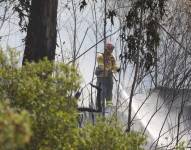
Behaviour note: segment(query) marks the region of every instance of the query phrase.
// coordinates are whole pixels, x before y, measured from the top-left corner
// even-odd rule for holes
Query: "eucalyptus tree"
[[[22,32],[26,32],[27,34],[25,40],[25,49],[24,53],[23,64],[26,60],[31,61],[37,61],[45,57],[46,57],[50,60],[54,60],[55,56],[56,43],[57,37],[57,29],[56,31],[57,23],[57,14],[58,0],[51,1],[51,0],[44,1],[42,0],[4,0],[0,1],[1,4],[7,4],[11,7],[8,7],[14,11],[12,12],[17,14],[19,19],[18,25],[19,25]]]
[[[32,61],[37,61],[43,58],[43,57],[47,57],[50,60],[54,60],[55,56],[56,42],[57,36],[57,32],[56,28],[57,24],[57,12],[58,0],[53,0],[55,1],[49,0],[46,1],[42,0],[32,0],[30,8],[29,23],[27,29],[27,34],[26,38],[25,45],[24,57],[23,62],[27,61],[25,60]]]
[[[149,0],[139,0],[133,1],[131,0],[129,1],[130,5],[129,9],[127,12],[124,16],[121,36],[123,43],[126,45],[123,50],[121,55],[121,59],[125,62],[129,61],[136,66],[135,67],[133,82],[131,88],[129,104],[128,122],[127,131],[130,131],[131,123],[131,115],[132,99],[137,86],[141,81],[143,76],[144,77],[151,69],[154,65],[157,69],[157,48],[159,45],[160,38],[159,29],[160,28],[159,24],[163,17],[165,13],[165,7],[167,0],[155,0],[157,1]],[[157,82],[157,73],[156,75],[156,80]],[[157,87],[157,83],[156,81],[155,84]]]

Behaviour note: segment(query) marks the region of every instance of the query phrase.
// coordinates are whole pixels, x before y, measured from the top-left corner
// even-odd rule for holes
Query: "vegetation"
[[[53,63],[45,59],[36,63],[26,63],[26,65],[21,68],[12,66],[10,62],[15,62],[15,57],[6,58],[6,57],[1,50],[0,69],[0,74],[1,78],[0,85],[0,96],[3,103],[7,102],[10,106],[4,108],[4,104],[0,104],[1,109],[0,114],[0,128],[3,132],[0,134],[1,138],[0,142],[4,150],[23,148],[23,149],[34,150],[77,149],[87,150],[92,149],[131,149],[133,148],[140,149],[145,142],[145,138],[137,133],[131,133],[125,134],[121,127],[116,127],[103,120],[99,122],[94,126],[89,124],[82,129],[78,128],[77,120],[78,116],[77,107],[77,102],[73,95],[79,86],[80,83],[79,76],[74,68],[61,63]],[[7,128],[3,128],[6,124]]]
[[[3,150],[13,150],[21,148],[23,148],[23,146],[29,142],[32,134],[31,127],[31,123],[29,113],[23,110],[23,111],[18,112],[12,108],[9,107],[8,104],[6,104],[1,101],[0,104],[0,146],[1,144],[0,148]]]
[[[78,140],[80,140],[80,145],[79,149],[82,150],[94,150],[92,149],[100,150],[104,150],[102,149],[109,150],[143,150],[143,145],[145,144],[146,140],[145,136],[141,135],[140,133],[132,132],[131,132],[124,134],[124,132],[120,126],[114,122],[113,123],[109,123],[109,121],[105,120],[106,121],[101,120],[99,121],[97,121],[96,126],[91,125],[91,124],[86,126],[86,127],[81,129],[80,134],[83,138]]]
[[[152,89],[148,94],[148,89],[161,87],[167,89],[165,95],[169,95],[168,91],[173,92],[173,98],[168,104],[169,98],[164,98],[164,103],[160,105],[161,100],[157,98],[156,105],[153,100],[151,103],[156,106],[156,111],[150,111],[152,114],[144,129],[143,134],[149,129],[150,125],[154,126],[153,119],[164,107],[167,111],[163,111],[165,120],[161,122],[160,130],[155,136],[154,142],[149,143],[151,150],[153,147],[158,148],[163,144],[163,148],[185,149],[185,147],[190,147],[190,142],[186,145],[183,137],[189,137],[190,129],[185,128],[191,119],[189,111],[191,78],[190,43],[191,15],[190,11],[191,5],[190,0],[116,0],[72,0],[68,1],[48,0],[0,0],[0,45],[6,48],[7,45],[22,49],[24,55],[20,56],[23,64],[22,68],[18,68],[17,52],[14,50],[9,50],[6,55],[1,52],[0,57],[0,106],[1,110],[0,115],[0,149],[25,149],[23,150],[38,149],[83,149],[142,149],[145,142],[145,137],[138,133],[132,132],[132,126],[140,121],[139,115],[148,103],[146,102],[152,95]],[[118,87],[114,95],[116,103],[115,112],[119,112],[124,105],[127,117],[122,119],[124,124],[123,128],[116,122],[110,122],[101,119],[95,124],[84,125],[82,120],[83,128],[78,128],[78,114],[77,101],[74,97],[79,97],[86,110],[90,111],[94,111],[96,92],[92,85],[95,85],[96,54],[104,49],[106,42],[110,42],[115,45],[115,57],[120,59],[118,61],[120,68],[119,77],[116,81]],[[140,106],[136,113],[133,109],[134,96],[141,93],[148,96]],[[179,94],[179,90],[189,97],[187,98],[182,98],[179,107],[174,111],[174,103]],[[80,87],[80,77],[74,66],[78,66],[83,73],[86,82],[84,87]],[[125,87],[130,87],[129,91],[123,90],[129,94],[129,98],[121,98],[120,86]],[[169,119],[175,121],[166,128]],[[168,134],[169,137],[164,144],[162,139],[166,138]],[[57,63],[57,60],[68,63],[67,64]],[[88,103],[90,107],[86,108],[84,101]],[[92,72],[92,80],[85,77],[89,77]],[[96,119],[92,113],[92,120]],[[73,62],[73,66],[67,65]],[[176,119],[171,116],[178,116]],[[81,57],[85,55],[89,57]]]

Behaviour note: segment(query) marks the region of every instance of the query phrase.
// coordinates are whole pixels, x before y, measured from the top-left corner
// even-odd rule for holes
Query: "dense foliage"
[[[95,150],[93,149],[100,150],[143,150],[143,144],[145,144],[145,136],[135,132],[131,132],[124,134],[124,132],[120,126],[114,122],[111,123],[110,121],[100,119],[102,120],[98,120],[96,126],[91,125],[91,124],[86,126],[86,127],[81,129],[80,134],[82,138],[80,140],[80,144],[78,149],[83,150]]]
[[[94,149],[130,149],[135,147],[140,150],[146,139],[137,133],[132,133],[124,134],[123,130],[119,127],[114,126],[114,124],[110,124],[106,121],[101,121],[95,125],[88,125],[81,129],[78,126],[77,120],[78,116],[77,107],[77,102],[73,95],[78,88],[80,83],[79,76],[74,68],[61,63],[53,63],[45,59],[36,63],[27,63],[21,68],[14,66],[17,61],[15,56],[17,55],[14,50],[9,50],[10,54],[6,57],[1,50],[0,57],[0,96],[3,103],[9,103],[10,107],[6,106],[4,109],[4,104],[0,105],[1,109],[0,114],[0,136],[1,138],[0,143],[3,147],[4,150],[15,149],[42,150],[81,149],[85,150]],[[3,128],[6,124],[7,128]]]
[[[52,149],[63,147],[66,143],[66,139],[70,139],[69,135],[73,136],[72,132],[76,127],[76,117],[77,113],[75,112],[76,104],[76,100],[72,96],[72,92],[76,90],[79,85],[78,78],[76,74],[75,69],[67,66],[63,64],[54,64],[45,59],[45,60],[38,63],[26,63],[26,65],[21,68],[16,68],[9,65],[10,63],[5,64],[5,60],[1,61],[2,68],[1,66],[0,72],[1,80],[0,84],[1,94],[1,98],[9,100],[12,106],[18,109],[23,110],[27,110],[31,113],[33,135],[30,143],[28,147],[32,149],[40,149],[48,147]],[[72,142],[72,140],[68,140],[68,142]]]
[[[32,134],[31,131],[30,120],[29,113],[25,112],[27,111],[22,111],[18,112],[15,110],[9,107],[8,104],[3,104],[1,101],[0,104],[0,149],[5,150],[13,150],[21,148],[23,148],[24,145],[29,142]]]

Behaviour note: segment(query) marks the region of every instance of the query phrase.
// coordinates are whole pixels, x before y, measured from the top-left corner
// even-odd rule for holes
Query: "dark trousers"
[[[100,96],[101,102],[104,102],[105,100],[108,101],[112,101],[112,97],[113,83],[113,74],[111,73],[109,73],[108,76],[104,77],[99,77],[98,75],[97,80],[97,87],[98,85],[101,89],[101,93]]]

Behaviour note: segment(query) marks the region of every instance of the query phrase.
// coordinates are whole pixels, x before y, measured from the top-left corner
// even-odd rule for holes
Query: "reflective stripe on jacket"
[[[109,72],[116,72],[117,70],[116,61],[114,56],[112,55],[114,54],[106,54],[108,55],[104,54],[98,54],[97,56],[97,60],[98,64],[97,69],[99,69],[100,72],[103,72],[99,75],[104,76],[102,75],[107,76]],[[105,70],[105,74],[104,72]]]

